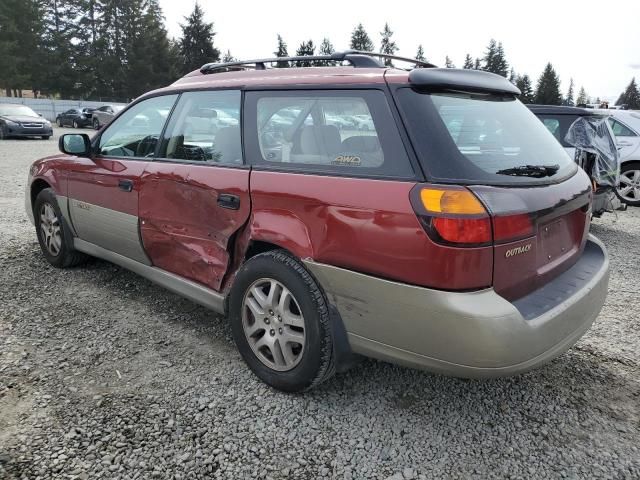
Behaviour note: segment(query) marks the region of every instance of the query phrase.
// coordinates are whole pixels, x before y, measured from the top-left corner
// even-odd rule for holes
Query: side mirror
[[[91,142],[89,136],[86,134],[63,134],[59,140],[59,149],[61,152],[66,154],[84,157],[90,157],[91,151]]]

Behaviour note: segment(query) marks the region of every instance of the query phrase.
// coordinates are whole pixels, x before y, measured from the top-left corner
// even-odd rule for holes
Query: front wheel
[[[245,263],[236,277],[229,301],[229,312],[234,340],[242,356],[253,372],[264,382],[277,389],[289,392],[300,392],[311,388],[331,377],[335,371],[332,334],[327,301],[319,286],[300,262],[281,249],[255,256]]]
[[[93,127],[95,130],[99,130],[100,127],[98,119],[94,119],[93,122]]]
[[[77,120],[74,120],[73,123],[73,128],[77,128],[76,129],[80,128],[78,123]]]
[[[83,253],[76,251],[73,247],[73,239],[69,229],[65,226],[63,217],[59,208],[54,192],[51,188],[46,188],[39,193],[34,203],[34,215],[37,237],[43,254],[47,261],[52,265],[59,268],[71,267],[81,263],[87,258]]]
[[[629,162],[622,165],[620,177],[620,184],[617,190],[617,195],[625,204],[632,206],[640,206],[640,161],[635,161],[633,162]]]

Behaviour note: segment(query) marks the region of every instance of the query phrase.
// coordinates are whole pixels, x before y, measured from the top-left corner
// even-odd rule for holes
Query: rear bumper
[[[573,267],[540,289],[515,302],[509,302],[490,289],[472,292],[445,292],[384,280],[339,268],[310,262],[305,263],[322,285],[330,300],[341,315],[352,350],[363,355],[444,374],[463,377],[493,377],[517,374],[541,365],[566,351],[588,330],[600,311],[606,297],[609,277],[609,263],[605,248],[595,237],[590,236],[582,256]]]

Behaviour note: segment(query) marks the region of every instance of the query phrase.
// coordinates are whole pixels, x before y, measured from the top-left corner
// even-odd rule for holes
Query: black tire
[[[93,122],[92,123],[93,127],[95,130],[99,130],[100,126],[99,122],[97,118],[94,118]]]
[[[77,128],[76,129],[80,128],[78,123],[77,120],[73,120],[73,124],[72,122],[73,128]]]
[[[312,388],[333,376],[335,371],[333,340],[328,304],[324,294],[314,279],[301,263],[283,250],[273,250],[253,257],[244,264],[236,276],[229,300],[229,313],[234,340],[243,358],[256,376],[269,385],[279,390],[290,392],[301,392]],[[299,305],[304,321],[305,340],[301,358],[295,367],[286,371],[277,371],[264,364],[255,354],[246,338],[242,323],[242,307],[246,292],[254,282],[263,278],[272,278],[283,284],[293,295]]]
[[[41,191],[36,198],[33,207],[34,217],[37,237],[43,254],[47,261],[53,266],[59,268],[65,268],[75,266],[84,262],[88,257],[84,254],[73,249],[73,237],[69,228],[60,210],[54,191],[50,188],[46,188]],[[61,244],[59,251],[56,255],[52,254],[46,246],[41,227],[41,217],[40,212],[44,204],[49,204],[53,209],[60,222]]]
[[[50,136],[42,136],[41,139],[46,140],[48,140],[52,137]]]
[[[621,174],[631,171],[640,171],[640,161],[633,161],[625,163],[621,166]],[[618,189],[616,189],[616,194],[621,201],[625,203],[629,206],[633,206],[636,207],[640,206],[640,200],[635,200],[625,199],[620,193]]]
[[[63,123],[61,119],[62,118],[57,118],[56,121],[57,126],[59,127],[63,127]]]

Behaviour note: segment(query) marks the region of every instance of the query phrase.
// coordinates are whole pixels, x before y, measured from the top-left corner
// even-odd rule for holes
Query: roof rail
[[[431,68],[436,66],[428,62],[410,58],[381,53],[352,50],[343,51],[327,55],[309,55],[282,57],[275,57],[259,59],[218,63],[209,63],[202,66],[200,70],[203,74],[242,70],[248,68],[253,68],[256,70],[266,70],[266,64],[290,62],[302,62],[310,64],[313,62],[349,62],[354,68],[384,68],[385,66],[373,57],[376,57],[407,62],[420,67]]]

